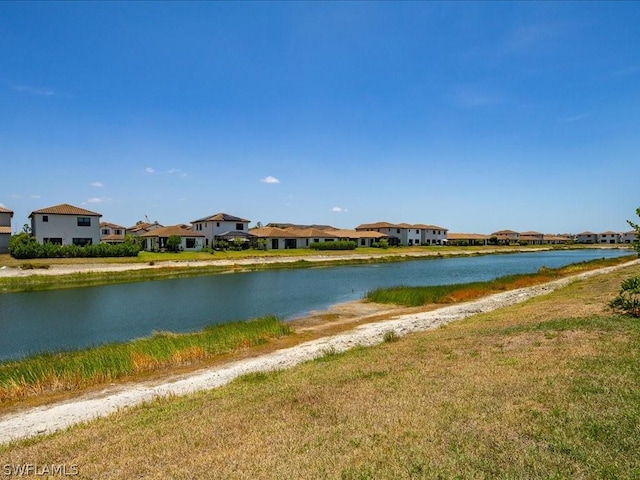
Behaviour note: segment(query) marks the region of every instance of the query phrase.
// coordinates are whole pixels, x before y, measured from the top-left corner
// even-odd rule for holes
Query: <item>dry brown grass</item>
[[[82,478],[569,478],[637,478],[640,472],[637,454],[640,443],[638,348],[640,337],[637,327],[620,319],[607,318],[606,302],[617,292],[621,279],[640,272],[638,266],[577,282],[550,295],[373,348],[359,348],[340,355],[331,354],[288,371],[247,375],[227,387],[183,398],[161,400],[43,439],[32,440],[0,449],[0,459],[9,464],[33,463],[77,465]]]

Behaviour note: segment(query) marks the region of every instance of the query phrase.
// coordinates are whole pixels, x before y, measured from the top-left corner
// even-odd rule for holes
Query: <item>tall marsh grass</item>
[[[555,269],[542,266],[536,273],[528,274],[519,274],[504,276],[489,281],[458,284],[427,286],[399,286],[377,289],[367,292],[365,299],[372,302],[415,307],[430,304],[441,304],[454,303],[474,299],[492,293],[535,285],[585,271],[628,262],[630,258],[625,256],[611,259],[600,259],[573,264]]]
[[[70,391],[160,369],[188,365],[240,349],[266,343],[271,339],[287,335],[292,332],[291,328],[275,316],[265,316],[249,321],[210,326],[201,331],[187,334],[179,334],[168,332],[156,332],[152,336],[125,343],[113,343],[83,350],[38,354],[19,360],[0,363],[0,403],[52,391]]]

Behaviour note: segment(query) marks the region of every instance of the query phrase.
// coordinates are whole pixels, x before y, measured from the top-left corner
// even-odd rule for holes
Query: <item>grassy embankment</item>
[[[640,475],[640,321],[611,315],[606,303],[616,294],[623,278],[640,274],[638,265],[575,282],[550,294],[526,302],[371,348],[357,348],[342,354],[329,354],[291,370],[247,375],[225,387],[185,397],[161,399],[54,435],[0,447],[0,456],[7,464],[75,464],[82,478],[334,478],[353,479],[466,478],[535,478],[634,479]]]
[[[141,252],[136,258],[92,258],[15,260],[7,254],[0,255],[0,267],[20,268],[34,273],[28,276],[0,278],[0,292],[10,292],[29,291],[155,280],[242,271],[252,271],[274,269],[307,268],[322,266],[354,265],[372,263],[408,261],[418,258],[442,258],[461,255],[473,256],[500,253],[515,253],[534,250],[549,249],[549,246],[531,246],[525,247],[515,246],[457,247],[440,246],[436,247],[404,247],[385,250],[374,248],[359,248],[353,251],[321,251],[322,261],[307,261],[304,257],[320,255],[320,253],[306,249],[296,249],[277,251],[258,251],[250,250],[237,252],[233,251],[211,253],[195,252],[163,253]],[[121,264],[148,265],[145,269],[113,272],[101,272],[97,271],[56,275],[41,275],[36,272],[58,265],[70,266],[87,264],[95,266]],[[222,260],[226,264],[213,264],[201,266],[189,265],[189,262],[210,262]],[[293,261],[277,262],[284,257],[301,259]],[[185,266],[172,265],[164,267],[169,262],[179,262]],[[555,246],[554,249],[570,247]],[[347,258],[355,255],[360,258]]]
[[[92,386],[144,375],[153,372],[206,361],[234,351],[263,344],[292,332],[290,327],[273,316],[266,316],[249,321],[210,326],[199,332],[186,334],[176,334],[169,332],[159,332],[149,337],[125,343],[113,343],[83,350],[34,355],[18,361],[0,362],[0,406],[30,396],[58,391],[76,391]]]

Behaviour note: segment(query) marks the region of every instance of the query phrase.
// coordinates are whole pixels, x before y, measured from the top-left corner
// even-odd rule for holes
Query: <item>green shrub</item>
[[[103,243],[92,245],[81,246],[73,245],[58,245],[50,243],[40,243],[32,236],[27,233],[21,233],[11,237],[9,244],[9,252],[14,258],[19,259],[48,258],[74,258],[97,257],[132,257],[137,256],[140,250],[140,246],[135,240],[128,238],[123,243],[117,244],[109,244]]]
[[[314,242],[309,245],[309,249],[320,250],[353,250],[357,247],[357,243],[354,241],[330,241],[328,242]]]
[[[639,276],[626,279],[622,282],[620,292],[609,304],[610,308],[617,312],[636,318],[640,318],[640,276]]]
[[[377,248],[388,249],[389,247],[389,243],[387,239],[381,239],[381,240],[372,244],[372,247]]]

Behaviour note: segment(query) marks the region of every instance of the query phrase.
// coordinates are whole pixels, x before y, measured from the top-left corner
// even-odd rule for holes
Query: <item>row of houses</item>
[[[180,237],[182,250],[193,251],[214,247],[219,241],[242,242],[247,245],[260,242],[263,248],[270,250],[308,248],[311,243],[347,240],[354,241],[359,246],[371,246],[385,239],[390,246],[441,245],[448,244],[485,245],[489,243],[509,244],[513,243],[542,244],[582,243],[587,244],[630,244],[637,240],[635,231],[619,233],[609,231],[600,233],[585,232],[575,235],[543,234],[535,231],[517,232],[510,230],[500,230],[489,235],[477,234],[451,233],[446,228],[434,225],[380,222],[360,225],[353,229],[339,229],[326,225],[270,224],[264,227],[249,229],[250,220],[224,213],[219,213],[194,220],[187,224],[164,226],[156,222],[141,222],[129,227],[107,222],[100,222],[101,214],[67,204],[63,204],[34,211],[29,216],[32,234],[41,243],[86,245],[100,243],[121,243],[129,235],[142,238],[144,250],[164,250],[170,236]],[[0,253],[7,253],[11,229],[12,211],[0,206]]]

